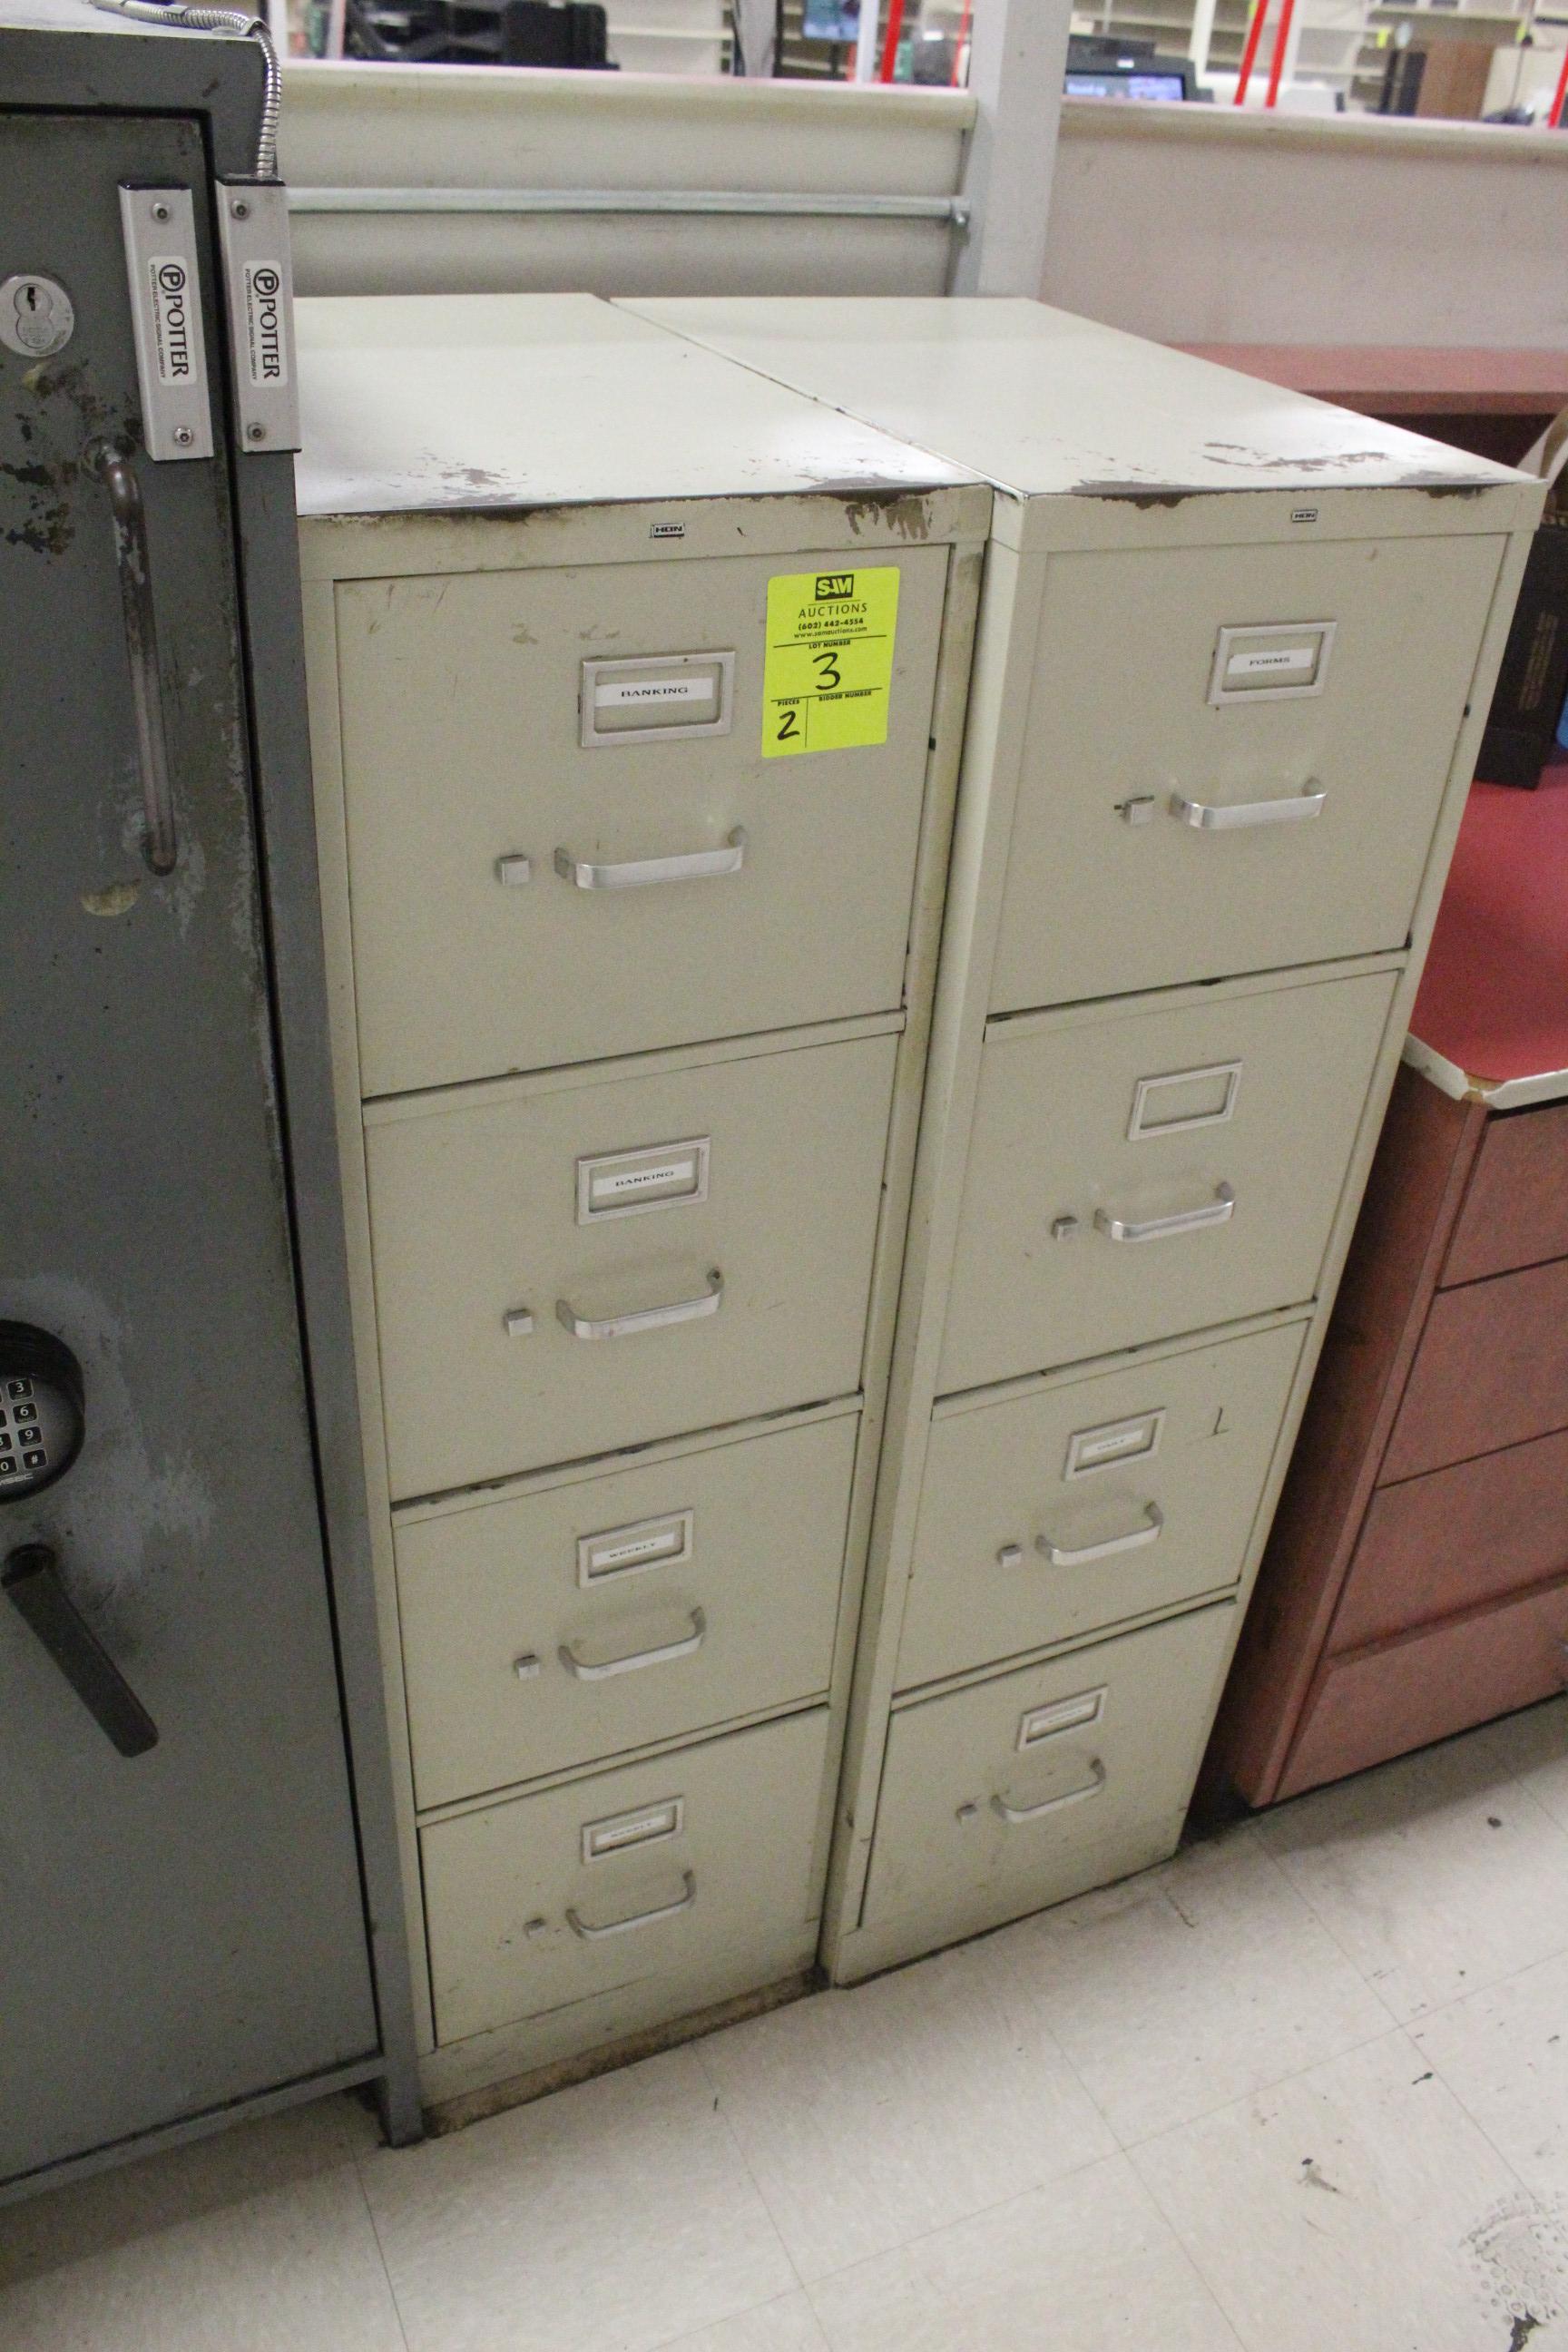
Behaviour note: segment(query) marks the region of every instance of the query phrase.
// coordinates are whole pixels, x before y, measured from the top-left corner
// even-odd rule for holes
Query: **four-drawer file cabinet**
[[[626,308],[984,477],[995,489],[928,1075],[826,1930],[829,1965],[846,1980],[1160,1860],[1176,1844],[1344,1258],[1542,493],[1506,470],[1027,302],[658,300]]]
[[[889,1365],[990,491],[977,479],[585,297],[306,301],[299,310],[306,446],[300,476],[317,795],[370,1482],[389,1654],[400,1663],[391,1700],[430,2099],[448,2102],[798,1979],[815,1959]]]

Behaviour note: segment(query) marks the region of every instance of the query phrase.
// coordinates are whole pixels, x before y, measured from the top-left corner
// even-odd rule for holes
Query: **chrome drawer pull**
[[[1043,1534],[1036,1538],[1036,1549],[1055,1568],[1076,1568],[1149,1546],[1157,1540],[1164,1525],[1163,1517],[1157,1505],[1151,1501],[1145,1507],[1145,1525],[1125,1535],[1076,1549],[1057,1547]]]
[[[581,1317],[565,1298],[555,1301],[558,1320],[574,1337],[584,1340],[610,1339],[704,1318],[719,1312],[724,1289],[721,1271],[713,1268],[707,1276],[707,1288],[700,1297],[600,1319]]]
[[[1317,786],[1317,779],[1309,779],[1307,787],[1300,793],[1269,800],[1225,805],[1206,803],[1173,793],[1169,804],[1171,814],[1196,830],[1209,832],[1302,823],[1319,817],[1326,803],[1327,790]]]
[[[1102,1209],[1096,1209],[1094,1219],[1096,1229],[1117,1243],[1142,1243],[1204,1230],[1228,1223],[1234,1214],[1236,1196],[1228,1182],[1216,1185],[1214,1202],[1163,1218],[1139,1222],[1125,1221]]]
[[[584,890],[615,890],[663,883],[723,877],[742,871],[748,840],[743,827],[736,827],[729,834],[727,847],[660,858],[602,864],[578,859],[568,850],[559,846],[554,853],[554,869],[563,878]]]
[[[577,1679],[587,1681],[601,1680],[690,1655],[703,1644],[706,1633],[705,1612],[699,1606],[690,1612],[689,1633],[670,1643],[626,1654],[598,1664],[587,1664],[578,1657],[571,1644],[562,1644],[557,1651],[560,1664]]]
[[[566,1921],[573,1933],[584,1940],[596,1940],[618,1935],[670,1918],[693,1907],[697,1897],[695,1874],[689,1869],[683,1873],[683,1893],[676,1902],[599,1926],[591,1925],[584,1920],[574,1907],[569,1906],[565,1913]]]
[[[990,1801],[993,1811],[1007,1825],[1025,1823],[1096,1796],[1106,1785],[1108,1775],[1106,1768],[1099,1759],[1094,1759],[1090,1765],[1091,1777],[1088,1784],[1035,1805],[1022,1808],[1012,1807],[999,1795],[994,1795]]]

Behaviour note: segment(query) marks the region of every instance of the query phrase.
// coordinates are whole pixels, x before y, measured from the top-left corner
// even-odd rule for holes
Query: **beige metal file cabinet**
[[[900,1314],[826,1921],[826,1951],[844,1980],[1154,1862],[1174,1846],[1297,1425],[1394,1072],[1541,491],[1503,469],[1027,302],[662,300],[624,307],[987,478],[996,487]]]
[[[306,445],[299,473],[318,810],[370,1480],[416,1948],[427,2097],[449,2104],[800,1979],[816,1953],[912,1172],[990,489],[976,478],[585,297],[306,301],[299,323]]]

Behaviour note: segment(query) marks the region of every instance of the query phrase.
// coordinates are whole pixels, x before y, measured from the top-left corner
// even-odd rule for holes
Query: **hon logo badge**
[[[763,757],[783,757],[883,743],[887,740],[900,573],[895,564],[842,572],[774,576],[768,584],[762,748]]]

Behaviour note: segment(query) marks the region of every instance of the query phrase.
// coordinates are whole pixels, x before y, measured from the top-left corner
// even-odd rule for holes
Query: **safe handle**
[[[155,609],[144,506],[132,460],[110,441],[100,439],[90,444],[85,454],[86,469],[104,484],[110,499],[143,801],[145,861],[155,875],[168,875],[176,866],[178,847],[165,734]]]
[[[56,1554],[45,1544],[29,1543],[12,1549],[0,1571],[0,1586],[119,1753],[130,1759],[157,1745],[159,1730],[100,1641],[76,1608],[60,1580]]]
[[[991,1798],[991,1809],[1008,1826],[1029,1822],[1096,1796],[1106,1785],[1108,1775],[1106,1768],[1099,1759],[1093,1759],[1090,1765],[1090,1779],[1087,1784],[1034,1805],[1021,1808],[1009,1805],[999,1794]]]
[[[689,1869],[683,1873],[683,1893],[675,1902],[595,1927],[584,1921],[575,1908],[569,1906],[565,1914],[567,1923],[573,1933],[584,1941],[598,1940],[633,1931],[675,1916],[693,1907],[697,1898],[697,1885],[694,1874]]]
[[[562,1644],[557,1651],[560,1663],[574,1678],[584,1681],[598,1681],[685,1657],[695,1653],[704,1643],[707,1629],[704,1611],[700,1606],[690,1611],[689,1633],[667,1644],[638,1651],[594,1665],[582,1661],[572,1644]]]
[[[1172,814],[1198,831],[1210,832],[1305,823],[1320,816],[1325,804],[1328,792],[1310,777],[1301,793],[1262,801],[1227,804],[1210,804],[1173,792],[1169,804]]]
[[[747,842],[745,828],[737,826],[730,833],[726,847],[659,858],[601,864],[579,859],[567,848],[556,848],[553,862],[557,874],[582,890],[616,890],[665,883],[724,877],[741,872],[743,866]]]
[[[1059,1548],[1043,1534],[1036,1538],[1036,1549],[1055,1568],[1073,1569],[1145,1548],[1158,1540],[1164,1524],[1163,1516],[1155,1503],[1151,1502],[1145,1507],[1144,1524],[1129,1533],[1099,1543],[1077,1549]]]
[[[1096,1209],[1093,1222],[1100,1232],[1114,1242],[1138,1244],[1192,1233],[1228,1223],[1235,1213],[1236,1196],[1229,1183],[1218,1183],[1212,1202],[1161,1218],[1138,1222],[1121,1219],[1104,1209]]]
[[[718,1312],[724,1294],[722,1272],[713,1268],[707,1276],[707,1286],[701,1296],[661,1306],[597,1319],[580,1316],[568,1300],[556,1300],[556,1318],[574,1337],[584,1340],[612,1339],[704,1318]]]

